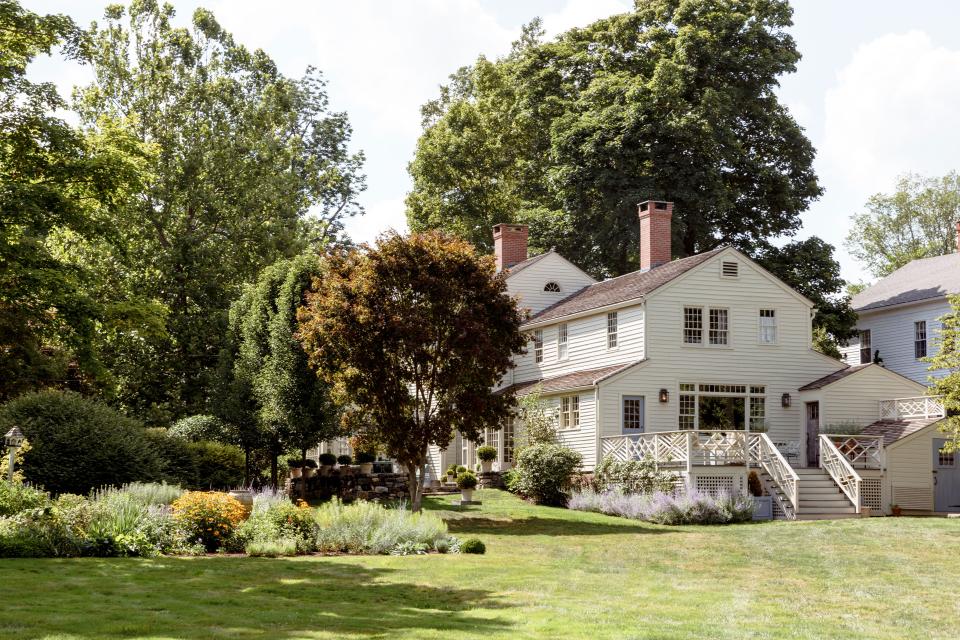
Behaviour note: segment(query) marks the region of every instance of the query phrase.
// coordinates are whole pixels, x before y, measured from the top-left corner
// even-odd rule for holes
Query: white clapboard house
[[[775,512],[786,518],[856,515],[866,505],[875,513],[884,512],[895,499],[887,467],[887,444],[897,444],[890,430],[857,436],[831,437],[831,425],[872,424],[908,431],[943,414],[937,400],[924,397],[925,386],[879,365],[849,365],[812,350],[810,324],[816,312],[812,303],[735,248],[726,247],[671,261],[671,202],[646,202],[639,204],[640,270],[599,282],[554,251],[528,258],[526,225],[499,224],[493,228],[498,266],[505,273],[508,290],[531,315],[523,327],[530,344],[497,391],[521,396],[535,392],[555,416],[562,442],[582,453],[587,472],[605,455],[622,460],[648,458],[684,477],[687,486],[705,490],[745,491],[748,472],[755,469],[774,500]],[[430,477],[439,478],[450,463],[474,465],[477,444],[458,437],[446,451],[430,451]],[[498,448],[498,468],[504,470],[512,465],[514,434],[523,427],[513,420],[484,436],[484,442]],[[935,508],[932,487],[910,486],[911,508],[931,511]]]

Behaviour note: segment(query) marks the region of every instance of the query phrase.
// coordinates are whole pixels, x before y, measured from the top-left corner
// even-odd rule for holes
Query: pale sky
[[[184,24],[198,5],[212,10],[220,23],[248,48],[263,48],[288,76],[300,76],[308,64],[318,67],[326,76],[332,109],[347,111],[354,129],[353,147],[365,151],[368,189],[360,198],[368,213],[347,223],[347,230],[356,241],[369,241],[388,228],[406,229],[403,200],[411,185],[406,169],[420,131],[419,105],[435,96],[449,74],[483,54],[492,59],[506,53],[525,22],[541,15],[549,36],[631,8],[631,0],[327,0],[171,0]],[[799,237],[817,235],[835,245],[847,280],[870,279],[842,247],[851,214],[860,211],[869,194],[892,189],[896,176],[908,170],[936,176],[958,167],[960,96],[960,3],[949,0],[844,0],[796,0],[793,33],[803,57],[796,73],[782,79],[781,96],[818,150],[815,167],[826,194],[803,215],[804,226]],[[54,81],[67,96],[73,85],[89,82],[90,69],[55,58],[37,60],[31,68],[32,79]],[[39,13],[67,13],[83,26],[101,17],[106,0],[22,0],[25,7]]]

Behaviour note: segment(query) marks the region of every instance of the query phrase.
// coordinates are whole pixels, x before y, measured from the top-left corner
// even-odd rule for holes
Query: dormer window
[[[551,281],[545,284],[543,288],[544,292],[555,293],[560,293],[561,291],[560,285],[557,282]]]

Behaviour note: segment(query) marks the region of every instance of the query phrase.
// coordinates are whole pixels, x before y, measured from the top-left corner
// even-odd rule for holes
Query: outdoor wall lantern
[[[782,407],[787,408],[791,407],[791,397],[789,393],[783,393],[781,397],[781,403]]]
[[[21,446],[25,438],[21,430],[16,425],[5,434],[5,443],[9,450],[8,476],[8,480],[12,485],[13,479],[16,452]]]
[[[659,401],[662,403],[667,403],[669,399],[669,393],[666,388],[662,388],[659,392]]]

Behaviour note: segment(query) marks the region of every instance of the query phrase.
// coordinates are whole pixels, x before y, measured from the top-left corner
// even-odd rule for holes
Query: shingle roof
[[[951,294],[960,293],[960,252],[941,256],[914,260],[879,281],[875,284],[853,297],[851,306],[858,311],[864,311],[894,305],[942,297]]]
[[[519,396],[528,395],[537,391],[543,394],[588,387],[595,385],[612,376],[643,361],[639,360],[631,363],[610,366],[601,368],[579,371],[550,378],[536,380],[513,384],[495,393],[499,394],[513,393]]]
[[[547,256],[556,252],[552,249],[544,253],[534,256],[507,268],[507,278],[515,275],[526,268],[538,262]]]
[[[814,390],[822,388],[840,380],[861,370],[872,364],[861,364],[863,365],[849,366],[813,381],[799,388],[799,391]]]
[[[902,420],[881,420],[864,427],[862,433],[866,435],[882,436],[884,440],[884,446],[887,446],[930,425],[943,420],[943,418],[930,418],[928,419]]]
[[[724,249],[724,246],[710,251],[674,261],[644,272],[637,271],[591,285],[583,288],[537,313],[531,318],[530,322],[549,320],[637,298],[646,295],[706,261]]]

